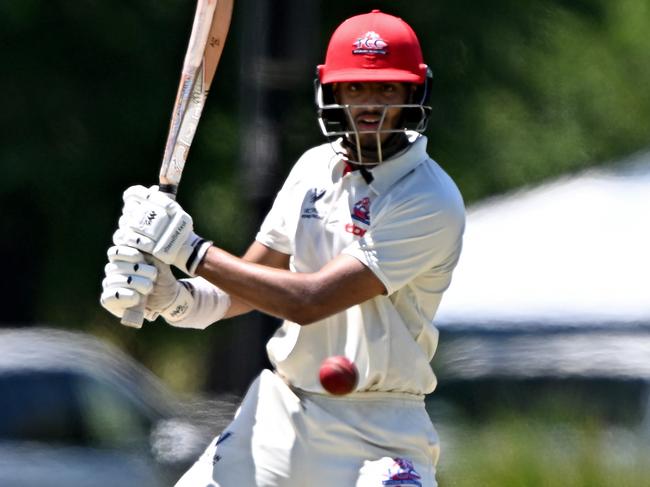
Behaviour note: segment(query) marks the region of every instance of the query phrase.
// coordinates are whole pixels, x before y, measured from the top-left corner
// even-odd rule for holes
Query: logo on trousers
[[[416,472],[413,464],[410,460],[402,458],[394,458],[394,462],[386,474],[387,479],[382,481],[382,485],[389,486],[400,487],[411,486],[422,487],[421,476]]]
[[[213,465],[220,461],[222,457],[221,456],[218,452],[218,446],[226,440],[230,438],[232,436],[232,432],[228,431],[226,431],[223,433],[216,439],[215,444],[215,452],[212,461]]]

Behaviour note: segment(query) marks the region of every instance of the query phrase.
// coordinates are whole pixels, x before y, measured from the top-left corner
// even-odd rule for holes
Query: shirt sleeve
[[[255,240],[266,246],[283,253],[289,255],[293,254],[292,240],[287,219],[289,192],[283,189],[278,194],[275,199],[272,208],[266,216],[255,238]]]
[[[261,227],[256,235],[255,240],[268,247],[288,255],[294,255],[294,250],[293,245],[295,234],[295,224],[291,217],[293,212],[297,207],[295,203],[296,188],[300,185],[302,169],[301,168],[306,158],[304,154],[295,165],[278,193],[270,210],[263,221]]]
[[[385,286],[389,295],[401,288],[422,273],[432,270],[437,271],[441,276],[450,275],[458,260],[462,244],[462,235],[464,228],[464,208],[454,204],[443,204],[437,203],[424,195],[419,197],[406,201],[378,213],[366,234],[345,249],[343,253],[353,256],[370,268]],[[440,282],[449,282],[448,278]]]

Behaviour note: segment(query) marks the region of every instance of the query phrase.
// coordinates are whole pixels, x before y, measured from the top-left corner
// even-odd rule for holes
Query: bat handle
[[[144,316],[145,304],[144,300],[137,305],[130,308],[126,309],[123,315],[121,320],[121,324],[130,327],[140,329],[144,321]]]
[[[170,198],[175,200],[176,198],[177,191],[178,185],[169,183],[167,184],[161,182],[159,185],[159,191],[167,194]]]

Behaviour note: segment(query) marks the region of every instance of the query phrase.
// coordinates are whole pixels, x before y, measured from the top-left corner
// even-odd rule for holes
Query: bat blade
[[[234,0],[198,0],[191,34],[183,65],[179,86],[171,117],[169,130],[159,176],[160,190],[167,193],[174,199],[180,181],[190,147],[213,79],[222,54],[231,19]],[[138,306],[126,310],[120,323],[135,328],[140,328],[143,322],[145,303],[141,302]]]
[[[218,64],[222,54],[231,19],[233,7],[233,0],[199,0],[189,45],[183,65],[181,79],[171,119],[169,131],[159,177],[160,189],[174,195],[180,181],[191,144]]]

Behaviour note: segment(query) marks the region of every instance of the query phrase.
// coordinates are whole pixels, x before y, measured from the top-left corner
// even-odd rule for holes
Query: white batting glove
[[[160,315],[170,322],[182,319],[192,307],[194,300],[192,293],[174,277],[168,265],[149,257],[151,263],[146,262],[144,255],[135,248],[124,246],[116,246],[109,248],[107,254],[110,262],[104,267],[106,276],[102,283],[103,289],[100,300],[102,306],[114,315],[121,319],[127,309],[137,305],[142,299],[146,300],[144,317],[149,321],[153,321]]]
[[[181,206],[165,194],[159,191],[157,185],[147,189],[143,186],[132,186],[125,191],[123,197],[124,203],[123,212],[119,222],[119,227],[113,236],[114,245],[123,245],[132,247],[152,255],[163,262],[175,266],[187,274],[193,276],[198,265],[212,243],[200,237],[193,232],[193,222],[191,216],[183,210]]]

